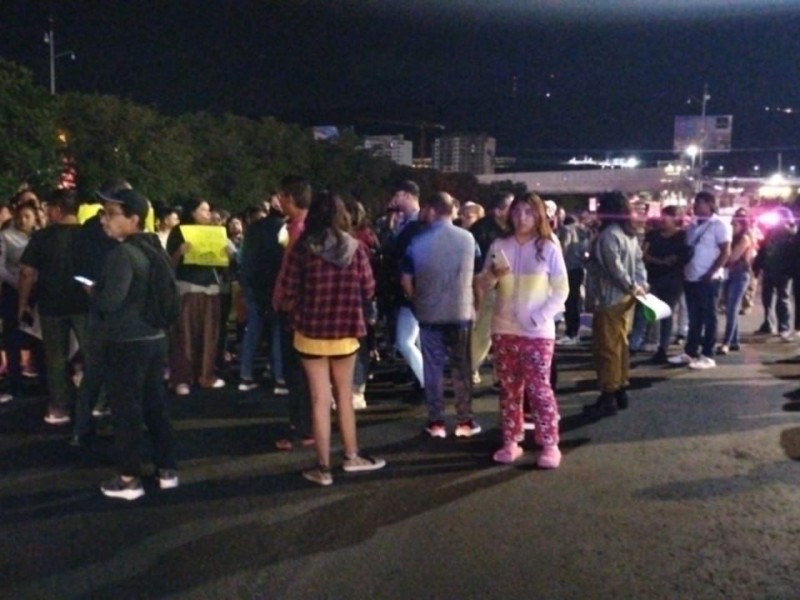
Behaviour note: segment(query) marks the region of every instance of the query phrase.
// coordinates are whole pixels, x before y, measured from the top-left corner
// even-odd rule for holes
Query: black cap
[[[140,218],[140,221],[143,223],[149,211],[149,203],[147,199],[133,189],[122,189],[115,192],[106,194],[101,191],[97,191],[97,196],[104,201],[116,203],[126,207]]]
[[[419,197],[420,193],[419,187],[414,181],[410,180],[405,180],[398,183],[395,187],[394,191],[397,192],[402,191],[410,194],[414,196]]]

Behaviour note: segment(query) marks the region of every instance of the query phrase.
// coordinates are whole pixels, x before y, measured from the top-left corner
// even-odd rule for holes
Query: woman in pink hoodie
[[[493,242],[476,286],[481,291],[496,286],[497,296],[492,322],[492,337],[497,377],[499,382],[503,445],[492,457],[499,463],[512,463],[524,453],[519,443],[523,438],[523,401],[527,394],[531,402],[534,416],[536,441],[543,449],[537,463],[540,468],[558,468],[561,458],[559,447],[559,411],[550,380],[550,373],[555,341],[555,315],[562,310],[569,291],[567,272],[561,249],[547,219],[544,203],[536,194],[528,193],[515,199],[509,208],[509,232]]]

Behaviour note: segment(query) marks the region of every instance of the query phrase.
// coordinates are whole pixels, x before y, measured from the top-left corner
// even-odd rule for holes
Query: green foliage
[[[44,186],[50,186],[57,182],[60,172],[60,163],[56,146],[56,131],[54,123],[54,109],[52,98],[44,88],[35,85],[30,71],[0,58],[0,130],[3,134],[0,138],[0,197],[5,198],[15,193],[21,184],[28,182]]]
[[[489,188],[480,185],[474,176],[404,168],[364,150],[357,135],[345,130],[336,141],[317,142],[308,128],[282,123],[270,117],[256,120],[230,114],[218,116],[205,113],[168,117],[151,108],[117,97],[86,94],[63,94],[53,99],[44,88],[34,86],[30,72],[0,59],[0,123],[5,134],[0,143],[0,192],[9,195],[23,182],[38,178],[42,185],[51,186],[59,180],[62,156],[70,158],[76,169],[78,193],[87,198],[108,179],[125,178],[153,200],[175,203],[189,196],[202,196],[212,204],[235,212],[268,198],[287,174],[306,175],[316,189],[326,188],[360,198],[372,215],[383,214],[394,184],[403,179],[417,180],[424,195],[442,189],[462,201],[484,201]]]

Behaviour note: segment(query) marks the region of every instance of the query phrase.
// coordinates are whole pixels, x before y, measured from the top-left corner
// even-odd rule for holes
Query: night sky
[[[30,67],[42,85],[48,85],[48,48],[43,39],[51,9],[55,19],[56,51],[75,50],[78,60],[57,60],[58,91],[98,92],[123,96],[173,114],[191,111],[232,112],[256,117],[266,115],[304,124],[354,124],[358,132],[402,132],[416,139],[415,128],[376,121],[439,122],[449,131],[487,132],[498,139],[499,154],[516,154],[531,161],[605,151],[634,152],[647,161],[671,150],[674,115],[700,113],[699,101],[687,105],[687,98],[701,96],[705,82],[709,88],[708,114],[734,114],[734,152],[731,158],[768,164],[782,151],[785,161],[800,160],[800,0],[540,0],[268,1],[40,1],[4,0],[0,5],[0,56]]]

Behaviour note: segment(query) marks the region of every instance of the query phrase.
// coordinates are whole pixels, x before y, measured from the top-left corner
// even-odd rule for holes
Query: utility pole
[[[704,161],[704,153],[707,141],[706,120],[706,111],[707,103],[711,97],[708,93],[708,84],[704,84],[701,106],[701,126],[699,150],[699,171],[700,179],[702,178],[702,174]]]
[[[54,27],[54,20],[52,16],[49,17],[49,31],[44,34],[44,41],[49,47],[50,84],[50,91],[51,95],[56,95],[56,76],[55,63],[56,59],[65,56],[69,56],[73,62],[76,58],[76,55],[74,51],[67,51],[56,54],[55,50]]]

